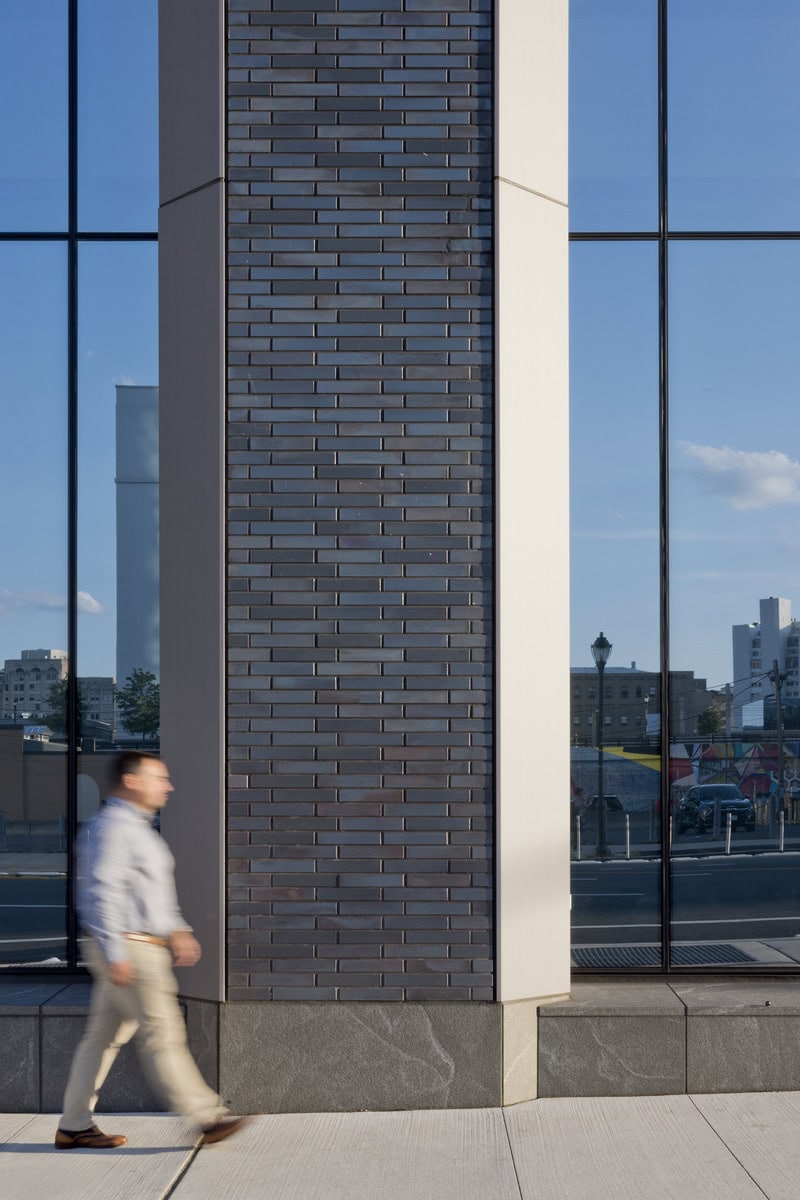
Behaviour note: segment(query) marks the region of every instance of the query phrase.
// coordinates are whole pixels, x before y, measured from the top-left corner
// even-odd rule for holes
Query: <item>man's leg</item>
[[[211,1125],[229,1114],[218,1095],[205,1082],[188,1048],[185,1024],[177,998],[178,989],[169,951],[148,943],[130,941],[129,946],[135,973],[134,982],[125,991],[130,992],[131,1014],[139,1022],[137,1049],[151,1084],[164,1099],[171,1110],[182,1113],[202,1128]]]
[[[135,1034],[138,1024],[137,1020],[121,1012],[116,994],[121,990],[108,983],[106,965],[100,953],[89,939],[81,943],[84,955],[93,977],[89,1019],[86,1029],[72,1061],[63,1103],[63,1114],[58,1128],[72,1132],[84,1131],[92,1125],[99,1091],[120,1049]]]

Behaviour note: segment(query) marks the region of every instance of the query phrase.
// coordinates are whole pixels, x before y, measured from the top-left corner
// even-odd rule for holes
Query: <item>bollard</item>
[[[726,855],[730,855],[731,851],[732,818],[732,814],[727,812],[726,829],[726,849],[725,851]]]
[[[630,814],[626,813],[625,815],[626,833],[626,858],[630,861]]]
[[[784,829],[785,823],[784,819],[785,815],[783,809],[781,809],[779,815],[779,848],[780,852],[784,852]]]
[[[671,852],[673,836],[673,817],[671,813],[669,817],[668,836],[668,851]]]
[[[579,813],[576,816],[576,853],[577,861],[581,861],[581,819]]]

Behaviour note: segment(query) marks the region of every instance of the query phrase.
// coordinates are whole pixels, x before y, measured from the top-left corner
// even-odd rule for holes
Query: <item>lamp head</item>
[[[600,666],[604,666],[608,660],[612,649],[612,645],[606,638],[602,630],[597,639],[592,643],[591,648],[592,654],[596,665]]]

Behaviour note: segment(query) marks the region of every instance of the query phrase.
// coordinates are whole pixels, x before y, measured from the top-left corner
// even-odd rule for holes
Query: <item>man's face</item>
[[[126,774],[123,781],[126,788],[134,802],[149,812],[154,813],[164,806],[170,793],[174,790],[166,765],[160,760],[154,759],[150,761],[141,761],[138,772]]]

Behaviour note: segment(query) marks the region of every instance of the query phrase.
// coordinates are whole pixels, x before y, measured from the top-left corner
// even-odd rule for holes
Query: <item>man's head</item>
[[[117,755],[112,765],[111,780],[111,790],[114,795],[133,803],[150,813],[154,813],[163,807],[170,792],[174,790],[170,781],[168,769],[161,759],[155,755],[139,751],[124,751]]]

